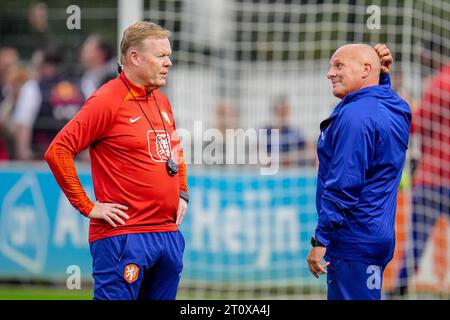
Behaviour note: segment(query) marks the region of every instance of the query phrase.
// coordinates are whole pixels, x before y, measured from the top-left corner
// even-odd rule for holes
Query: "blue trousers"
[[[327,285],[328,291],[327,296],[328,300],[380,300],[384,267],[376,265],[372,265],[350,260],[327,256],[325,260],[330,262],[330,264],[327,268]]]
[[[135,234],[128,234],[104,238],[91,243],[90,248],[93,261],[94,295],[94,300],[175,300],[183,266],[182,258],[185,246],[185,241],[180,231],[174,232],[158,232]]]

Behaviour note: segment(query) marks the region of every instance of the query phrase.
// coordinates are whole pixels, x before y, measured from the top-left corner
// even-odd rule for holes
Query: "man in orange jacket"
[[[169,40],[170,32],[155,24],[147,22],[137,22],[124,31],[120,46],[123,69],[118,77],[110,81],[94,92],[77,115],[59,132],[46,152],[45,157],[59,185],[73,206],[82,214],[90,219],[89,240],[93,261],[94,299],[175,299],[183,265],[182,260],[185,244],[184,239],[178,228],[186,212],[188,197],[186,173],[180,141],[175,132],[176,128],[169,100],[158,89],[166,84],[168,71],[172,65],[170,58],[171,48]],[[74,157],[89,146],[94,190],[97,201],[93,203],[86,194],[80,183],[74,164]]]

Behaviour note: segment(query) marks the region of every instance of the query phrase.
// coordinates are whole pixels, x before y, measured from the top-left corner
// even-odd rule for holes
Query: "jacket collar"
[[[128,94],[126,95],[125,100],[134,100],[134,98],[139,99],[137,100],[146,99],[151,96],[153,90],[145,86],[139,86],[135,84],[129,79],[126,76],[123,70],[122,70],[120,74],[120,77],[127,87]]]
[[[365,87],[354,92],[350,93],[344,97],[343,102],[345,99],[345,103],[349,103],[349,102],[357,100],[363,96],[368,97],[366,96],[382,97],[387,95],[390,88],[388,85],[373,85],[375,86],[371,86]]]
[[[359,99],[364,96],[369,96],[380,97],[388,95],[390,89],[389,85],[374,85],[376,86],[371,86],[363,88],[348,94],[336,105],[333,111],[329,117],[320,123],[320,129],[323,130],[323,128],[328,127],[329,125],[340,112],[344,106],[346,104]]]

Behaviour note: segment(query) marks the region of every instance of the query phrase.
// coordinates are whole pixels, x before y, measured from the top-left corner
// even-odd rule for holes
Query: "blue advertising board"
[[[186,240],[183,280],[204,283],[223,282],[287,284],[298,281],[304,284],[310,282],[311,278],[306,263],[310,237],[314,230],[316,222],[315,205],[315,190],[316,182],[313,170],[302,170],[282,171],[272,176],[264,176],[253,170],[204,170],[194,167],[189,169],[188,181],[190,197],[189,207],[181,228]],[[91,259],[88,242],[88,220],[74,209],[61,191],[48,168],[44,165],[26,165],[0,165],[0,278],[23,278],[66,279],[69,266],[79,266],[82,278],[91,279]],[[94,199],[89,167],[79,167],[77,169],[81,181],[89,196]]]

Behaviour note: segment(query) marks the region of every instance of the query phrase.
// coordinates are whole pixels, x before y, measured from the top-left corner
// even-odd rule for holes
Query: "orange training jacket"
[[[73,157],[89,146],[93,184],[96,199],[101,202],[116,203],[129,207],[125,212],[131,217],[122,225],[116,223],[117,227],[113,227],[102,219],[90,219],[89,242],[116,235],[132,233],[174,231],[179,229],[175,223],[181,192],[187,193],[186,170],[179,139],[175,132],[176,128],[170,104],[167,98],[158,90],[149,91],[146,87],[139,87],[130,82],[122,71],[120,76],[110,81],[97,90],[87,101],[79,112],[57,135],[47,150],[45,157],[59,185],[73,206],[85,216],[89,214],[94,205],[83,189],[77,175]],[[169,153],[167,143],[170,139],[172,158],[179,164],[179,173],[171,177],[165,168]]]

